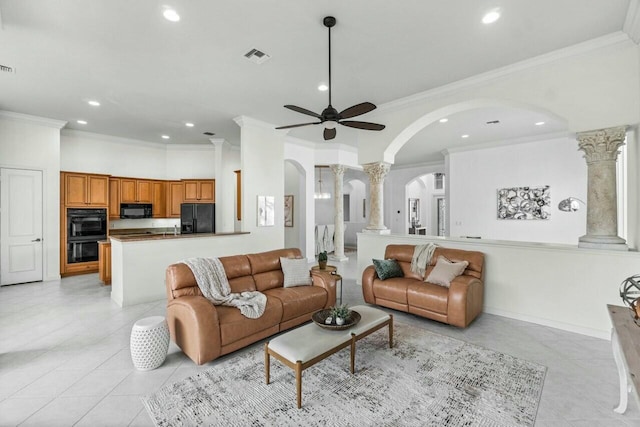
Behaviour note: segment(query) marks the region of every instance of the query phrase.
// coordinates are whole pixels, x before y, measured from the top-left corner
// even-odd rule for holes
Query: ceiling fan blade
[[[292,128],[305,126],[310,125],[316,125],[322,123],[320,122],[311,122],[307,123],[298,124],[283,126],[277,127],[274,129],[287,129]]]
[[[314,112],[304,108],[293,105],[285,105],[284,107],[297,112],[315,117],[319,119],[321,119],[320,115]]]
[[[339,121],[339,124],[354,128],[368,130],[381,131],[386,127],[380,124],[367,122],[357,121],[352,121],[346,120],[348,121]]]
[[[336,135],[336,130],[334,127],[333,129],[325,128],[323,134],[324,140],[327,140],[334,139]]]
[[[376,109],[376,105],[369,102],[365,102],[352,106],[346,109],[339,113],[340,118],[344,119],[353,117],[364,114],[373,110]]]

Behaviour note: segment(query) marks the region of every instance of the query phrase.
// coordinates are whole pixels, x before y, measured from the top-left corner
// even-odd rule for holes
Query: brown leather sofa
[[[215,306],[201,294],[193,274],[189,267],[182,263],[173,264],[168,267],[166,273],[166,286],[168,298],[167,319],[172,339],[196,364],[200,365],[279,332],[309,321],[314,312],[335,305],[336,297],[335,279],[329,274],[312,274],[313,285],[283,288],[283,274],[280,263],[279,257],[297,258],[302,255],[299,249],[282,249],[262,253],[221,257],[220,260],[224,267],[232,292],[259,291],[267,295],[267,302],[264,314],[259,319],[251,319],[243,316],[238,308],[225,306]]]
[[[415,245],[387,245],[384,258],[398,260],[405,277],[380,280],[373,265],[369,266],[363,271],[362,284],[364,298],[366,302],[414,314],[434,320],[465,328],[481,313],[483,305],[483,273],[484,253],[437,247],[423,277],[428,277],[440,254],[450,260],[468,261],[469,265],[462,275],[453,279],[449,288],[427,282],[420,276],[411,271],[411,263]]]

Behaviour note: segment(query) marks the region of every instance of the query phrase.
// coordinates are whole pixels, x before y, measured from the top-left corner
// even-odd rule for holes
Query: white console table
[[[613,410],[621,414],[625,412],[627,408],[629,392],[634,394],[640,408],[640,400],[637,393],[640,392],[640,326],[636,325],[633,319],[630,309],[622,306],[607,305],[612,324],[612,335],[611,339],[614,358],[618,369],[620,386],[620,404]]]

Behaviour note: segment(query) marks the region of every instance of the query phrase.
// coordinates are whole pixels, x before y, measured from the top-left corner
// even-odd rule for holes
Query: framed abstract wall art
[[[503,219],[530,220],[542,220],[549,219],[551,210],[550,187],[549,185],[538,187],[512,187],[499,189],[497,192],[497,219]]]
[[[293,209],[294,205],[294,195],[284,195],[284,227],[293,227],[293,217],[294,213]]]

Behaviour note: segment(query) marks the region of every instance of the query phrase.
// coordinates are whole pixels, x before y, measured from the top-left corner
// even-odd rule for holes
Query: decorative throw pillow
[[[280,261],[284,277],[284,287],[306,286],[311,284],[311,280],[310,271],[307,260],[303,258],[295,259],[280,257]]]
[[[468,261],[460,261],[454,262],[449,260],[443,256],[439,256],[435,266],[428,276],[425,281],[449,288],[451,280],[460,275],[464,272],[468,265]]]
[[[398,263],[395,259],[382,260],[372,259],[378,277],[382,280],[385,280],[390,278],[401,277],[404,275],[402,269]]]

